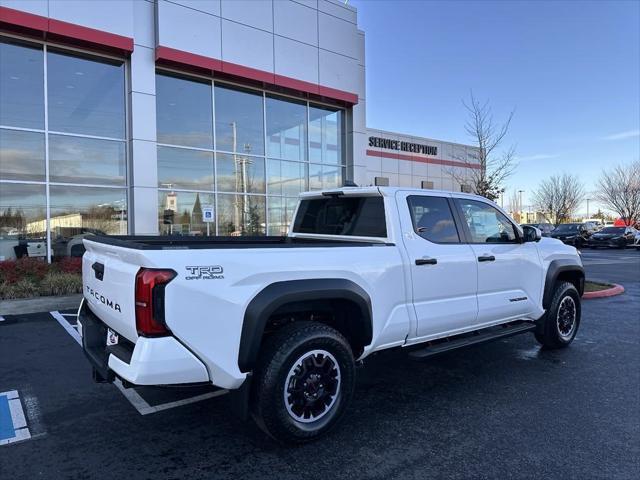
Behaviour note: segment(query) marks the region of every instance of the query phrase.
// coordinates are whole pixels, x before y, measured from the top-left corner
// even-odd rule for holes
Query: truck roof
[[[395,196],[396,192],[401,191],[405,192],[407,191],[430,195],[473,199],[487,201],[491,202],[485,197],[475,194],[442,190],[426,189],[410,187],[383,187],[373,186],[351,187],[347,186],[338,188],[314,191],[300,193],[300,198],[309,198],[325,196],[340,193],[346,195],[358,195],[377,196],[379,195],[391,197]]]

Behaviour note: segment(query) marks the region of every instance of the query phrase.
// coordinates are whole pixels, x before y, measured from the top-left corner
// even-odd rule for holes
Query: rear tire
[[[268,338],[262,348],[254,376],[251,404],[252,416],[262,430],[277,441],[284,443],[304,443],[315,439],[325,434],[339,422],[351,400],[355,384],[355,363],[349,343],[339,332],[327,325],[307,321],[293,323],[283,327]]]
[[[581,315],[581,306],[579,293],[574,285],[568,282],[557,282],[555,288],[554,295],[549,308],[542,319],[538,329],[535,333],[536,338],[545,348],[554,349],[567,347],[574,339],[579,327]]]

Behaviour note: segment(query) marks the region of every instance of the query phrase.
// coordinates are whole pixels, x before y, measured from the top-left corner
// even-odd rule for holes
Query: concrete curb
[[[0,315],[10,315],[47,312],[54,310],[60,310],[76,308],[78,307],[82,298],[82,294],[73,294],[75,295],[59,296],[36,297],[23,299],[5,300],[0,300]]]
[[[625,290],[623,286],[616,284],[612,284],[612,287],[608,289],[592,292],[587,292],[583,294],[582,298],[585,299],[604,298],[618,295],[622,294]]]

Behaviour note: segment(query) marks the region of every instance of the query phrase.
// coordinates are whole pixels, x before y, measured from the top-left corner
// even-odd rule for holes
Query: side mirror
[[[540,229],[531,226],[525,225],[523,228],[524,237],[523,238],[524,242],[536,242],[540,241],[542,237],[542,233]]]

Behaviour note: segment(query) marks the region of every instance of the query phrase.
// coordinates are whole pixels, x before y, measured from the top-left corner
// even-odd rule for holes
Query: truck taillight
[[[160,269],[153,269],[141,268],[136,275],[135,290],[135,303],[136,325],[138,334],[147,337],[167,336],[170,332],[165,323],[164,306],[164,294],[165,286],[176,276],[176,272],[172,270]]]

